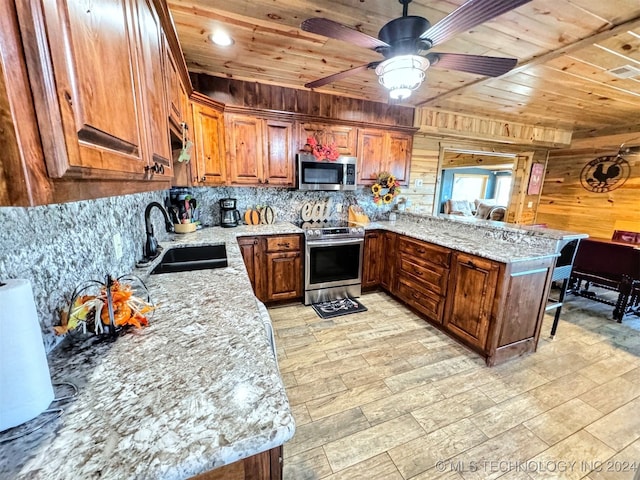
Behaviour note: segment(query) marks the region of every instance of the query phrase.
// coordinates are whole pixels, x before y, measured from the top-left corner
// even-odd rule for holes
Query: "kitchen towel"
[[[48,365],[30,281],[23,279],[10,279],[0,283],[0,431],[19,425],[34,418],[44,411],[54,399],[54,394]]]

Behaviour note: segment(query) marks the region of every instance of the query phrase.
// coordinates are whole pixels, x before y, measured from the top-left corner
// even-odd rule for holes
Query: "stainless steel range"
[[[305,290],[304,301],[305,305],[348,297],[354,298],[361,295],[362,266],[365,230],[361,227],[351,227],[346,224],[323,224],[320,226],[309,224],[302,225],[305,231]]]

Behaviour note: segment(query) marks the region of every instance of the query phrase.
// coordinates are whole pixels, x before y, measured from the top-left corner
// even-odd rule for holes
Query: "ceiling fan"
[[[408,5],[413,0],[398,0],[403,6],[403,15],[385,24],[379,32],[377,39],[340,23],[324,18],[311,18],[304,21],[301,26],[303,30],[346,42],[376,51],[384,56],[386,60],[376,61],[334,74],[305,84],[306,88],[316,88],[369,69],[374,69],[379,78],[380,83],[387,88],[392,99],[402,100],[410,96],[411,92],[419,87],[424,79],[426,69],[430,67],[448,69],[495,77],[506,73],[516,65],[518,59],[451,53],[423,53],[461,33],[531,1],[532,0],[469,0],[433,26],[423,17],[408,15]]]

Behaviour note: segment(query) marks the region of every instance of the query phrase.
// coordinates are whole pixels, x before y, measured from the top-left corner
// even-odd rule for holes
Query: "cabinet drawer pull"
[[[420,300],[420,295],[416,293],[413,293],[412,296],[414,299],[419,300]]]
[[[201,178],[201,182],[205,182],[207,178],[206,176],[202,176]]]
[[[290,248],[288,247],[290,247],[290,243],[286,242],[288,243],[280,243],[276,244],[280,247]]]
[[[426,252],[427,251],[421,248],[419,248],[418,250],[417,248],[417,253],[421,254],[425,254]]]
[[[258,243],[258,239],[254,239],[253,242],[254,245],[257,245]]]
[[[423,272],[419,271],[420,270],[414,268],[413,270],[415,275],[422,276],[423,274]]]
[[[467,266],[471,268],[476,269],[478,268],[476,264],[473,261],[469,260],[467,262]]]

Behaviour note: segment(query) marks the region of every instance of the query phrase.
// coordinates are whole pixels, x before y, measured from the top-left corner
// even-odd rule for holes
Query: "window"
[[[466,200],[472,202],[476,199],[485,197],[488,175],[474,174],[454,174],[453,177],[452,199],[459,200]]]
[[[512,178],[512,176],[508,175],[501,175],[496,177],[495,196],[497,205],[508,206],[510,198]]]

